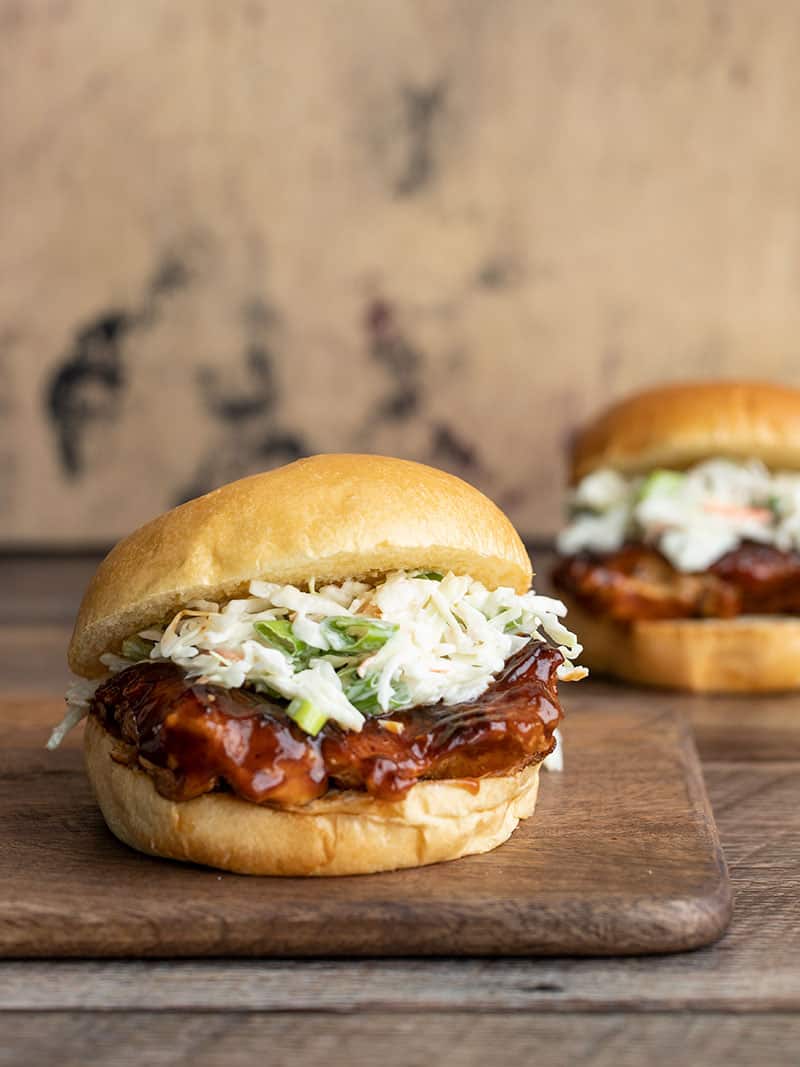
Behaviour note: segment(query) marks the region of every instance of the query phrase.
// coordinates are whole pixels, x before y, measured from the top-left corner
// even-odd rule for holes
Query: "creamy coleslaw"
[[[557,674],[561,680],[578,680],[588,673],[574,662],[582,650],[575,635],[563,624],[566,609],[563,602],[531,592],[519,595],[509,588],[490,590],[467,575],[399,571],[373,583],[354,581],[303,588],[260,581],[250,582],[249,595],[223,604],[196,600],[177,613],[166,626],[145,629],[125,640],[119,652],[101,657],[110,675],[143,661],[169,661],[183,668],[189,678],[230,688],[245,686],[288,701],[288,713],[307,732],[316,735],[329,719],[345,729],[360,731],[366,716],[441,701],[449,705],[477,698],[488,686],[507,660],[530,640],[549,642],[566,657]],[[51,739],[51,748],[87,713],[91,696],[98,683],[78,682],[68,694],[68,714]]]
[[[612,469],[600,469],[586,476],[572,492],[570,502],[571,520],[558,537],[558,552],[567,556],[585,550],[600,552],[614,551],[629,540],[653,544],[681,572],[703,571],[725,554],[747,540],[775,546],[784,551],[800,549],[800,474],[792,472],[771,472],[757,460],[742,462],[712,458],[685,471],[657,470],[644,477],[625,478]]]

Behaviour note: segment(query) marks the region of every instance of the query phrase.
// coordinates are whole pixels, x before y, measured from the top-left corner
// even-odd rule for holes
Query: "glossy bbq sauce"
[[[745,542],[726,553],[703,572],[680,573],[653,546],[631,542],[609,553],[584,553],[559,559],[552,576],[556,588],[572,596],[588,610],[622,622],[663,618],[730,618],[742,614],[800,614],[800,554],[781,550],[769,545]]]
[[[545,756],[555,747],[552,736],[561,716],[555,673],[564,659],[560,652],[542,643],[530,642],[508,662],[487,690],[476,700],[455,705],[436,704],[368,718],[361,732],[347,731],[329,723],[316,738],[308,736],[288,718],[283,707],[251,691],[189,682],[181,669],[169,663],[143,663],[126,669],[98,688],[90,710],[114,736],[127,744],[115,757],[137,764],[151,775],[158,791],[171,799],[184,800],[217,789],[227,789],[252,802],[284,806],[303,805],[324,794],[331,787],[362,789],[379,798],[398,799],[419,779],[459,779],[466,789],[476,791],[482,776],[506,773]]]

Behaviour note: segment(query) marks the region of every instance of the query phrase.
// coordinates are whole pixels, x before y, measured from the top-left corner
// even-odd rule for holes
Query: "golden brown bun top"
[[[608,466],[628,476],[661,467],[684,468],[710,457],[737,459],[759,459],[772,469],[800,470],[800,390],[763,382],[723,381],[668,385],[641,392],[614,405],[579,432],[572,448],[571,477],[573,484],[595,469]]]
[[[119,543],[100,565],[83,599],[67,657],[73,672],[89,677],[102,673],[99,655],[116,650],[124,637],[165,620],[191,599],[222,600],[241,593],[254,578],[301,585],[312,579],[331,581],[379,575],[398,569],[427,568],[470,575],[490,588],[510,586],[522,593],[531,585],[531,567],[525,548],[508,518],[483,494],[454,475],[414,462],[377,455],[319,455],[234,482],[157,517]]]

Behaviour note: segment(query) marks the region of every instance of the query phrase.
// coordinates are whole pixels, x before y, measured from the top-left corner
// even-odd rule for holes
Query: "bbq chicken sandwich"
[[[531,567],[522,543],[506,516],[481,493],[455,477],[416,463],[374,456],[323,455],[235,482],[158,517],[117,545],[99,567],[80,608],[68,656],[78,679],[69,691],[67,715],[50,740],[53,747],[82,717],[88,773],[107,824],[122,841],[145,852],[245,873],[273,875],[341,875],[417,866],[493,849],[534,809],[541,761],[553,751],[560,715],[557,684],[587,673],[573,663],[581,648],[563,622],[564,605],[530,591]]]
[[[611,408],[577,435],[572,454],[569,522],[557,540],[560,555],[553,582],[574,610],[571,618],[580,629],[588,666],[633,682],[701,691],[769,691],[800,687],[800,391],[763,383],[719,382],[667,386],[636,395]]]

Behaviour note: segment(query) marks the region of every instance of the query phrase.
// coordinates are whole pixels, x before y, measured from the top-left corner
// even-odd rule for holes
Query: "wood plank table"
[[[693,725],[734,888],[734,917],[728,934],[717,945],[693,953],[656,958],[339,961],[37,961],[0,963],[0,1064],[213,1064],[337,1062],[355,1064],[489,1064],[499,1061],[557,1064],[793,1064],[800,1060],[800,697],[784,696],[764,699],[677,697],[590,682],[570,690],[569,706],[588,706],[600,698],[635,707],[644,699],[684,710]],[[21,716],[31,698],[60,692],[66,678],[63,656],[76,603],[94,564],[93,559],[0,559],[0,576],[8,605],[1,623],[4,655],[0,670],[0,699],[16,701]]]

